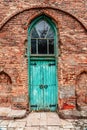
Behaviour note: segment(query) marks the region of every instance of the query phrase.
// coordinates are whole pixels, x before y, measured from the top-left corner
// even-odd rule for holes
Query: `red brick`
[[[29,2],[25,0],[20,1],[22,2],[14,1],[6,1],[1,0],[0,17],[0,25],[3,25],[0,31],[0,72],[5,72],[6,76],[8,75],[12,82],[8,82],[10,83],[10,88],[7,82],[6,83],[4,78],[2,84],[0,81],[0,106],[10,106],[10,105],[14,108],[18,109],[22,109],[24,108],[28,109],[29,105],[28,92],[28,66],[27,59],[25,56],[25,50],[26,46],[25,43],[28,39],[28,28],[32,20],[43,13],[52,18],[56,25],[58,32],[58,49],[59,53],[58,60],[58,93],[59,97],[58,102],[59,110],[62,109],[73,109],[77,107],[76,104],[80,107],[85,106],[87,106],[87,81],[86,83],[87,77],[87,36],[86,32],[87,22],[87,12],[85,7],[86,3],[81,0],[59,0],[61,1],[55,0],[49,0],[48,2],[44,0],[42,1],[38,0],[32,1],[34,0],[29,0]],[[24,11],[20,12],[22,13],[12,13],[15,12],[19,12],[19,9]],[[38,8],[37,9],[33,9],[33,5],[34,6]],[[47,5],[51,8],[49,9],[44,7],[48,6]],[[24,7],[28,8],[27,10],[23,10],[26,8]],[[53,10],[52,7],[56,7]],[[85,79],[83,78],[85,73]],[[80,84],[81,81],[82,85],[81,87]],[[84,89],[82,86],[85,85]],[[43,7],[41,10],[41,6]],[[32,9],[28,10],[31,8],[32,6]],[[3,97],[2,96],[1,94],[3,94]],[[4,95],[5,92],[6,95]],[[17,15],[12,15],[15,14]]]

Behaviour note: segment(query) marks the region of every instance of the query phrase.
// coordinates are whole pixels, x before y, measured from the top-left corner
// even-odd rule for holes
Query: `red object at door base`
[[[76,107],[74,105],[64,104],[63,109],[72,109]]]

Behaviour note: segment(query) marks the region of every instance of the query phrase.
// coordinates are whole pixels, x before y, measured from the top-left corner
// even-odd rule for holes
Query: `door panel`
[[[30,73],[31,71],[30,76],[30,101],[31,109],[33,110],[37,110],[41,108],[42,106],[43,108],[43,91],[44,90],[40,89],[40,85],[41,85],[43,81],[42,72],[42,67],[41,62],[37,62],[33,61],[31,63],[31,67],[30,71],[31,69]]]
[[[55,61],[31,61],[30,76],[30,100],[31,110],[48,110],[55,111],[57,106],[57,94],[56,79],[56,68]]]
[[[46,64],[42,66],[44,66],[43,72],[44,70],[44,85],[47,85],[44,90],[44,108],[46,109],[50,109],[52,111],[56,110],[57,103],[57,99],[56,92],[57,92],[56,85],[56,70],[55,61],[48,61],[44,63]]]

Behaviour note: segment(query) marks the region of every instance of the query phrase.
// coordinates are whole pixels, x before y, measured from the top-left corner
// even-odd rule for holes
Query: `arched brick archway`
[[[81,107],[83,107],[87,105],[87,72],[85,71],[83,71],[83,72],[79,74],[77,78],[76,91],[76,99],[77,103],[76,101],[77,105],[77,109],[81,109]]]
[[[1,71],[0,74],[0,106],[3,106],[1,105],[6,106],[12,105],[11,104],[11,94],[12,86],[12,82],[11,78],[8,74],[3,71]]]
[[[31,7],[27,8],[29,7],[21,9],[16,11],[12,14],[4,19],[5,20],[1,23],[0,28],[1,28],[10,20],[15,16],[23,12],[28,10],[39,9],[41,10],[50,9],[63,12],[64,13],[68,15],[73,18],[80,23],[83,28],[87,31],[87,29],[83,23],[75,16],[69,12],[65,10],[60,9],[60,8],[48,6],[33,6]]]

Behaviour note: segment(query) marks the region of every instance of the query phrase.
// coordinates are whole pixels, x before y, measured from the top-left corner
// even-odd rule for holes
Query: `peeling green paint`
[[[29,27],[28,32],[28,50],[27,54],[28,58],[28,75],[29,97],[29,103],[31,110],[45,110],[56,111],[58,102],[58,86],[57,69],[57,59],[56,57],[58,56],[57,47],[57,32],[56,27],[53,21],[48,17],[44,15],[42,15],[34,20]],[[41,19],[45,19],[51,27],[53,30],[55,34],[54,39],[55,40],[54,43],[55,53],[54,55],[46,56],[47,55],[39,56],[31,56],[30,49],[31,48],[30,35],[31,30],[39,20],[43,20]],[[51,66],[48,64],[52,64]]]

